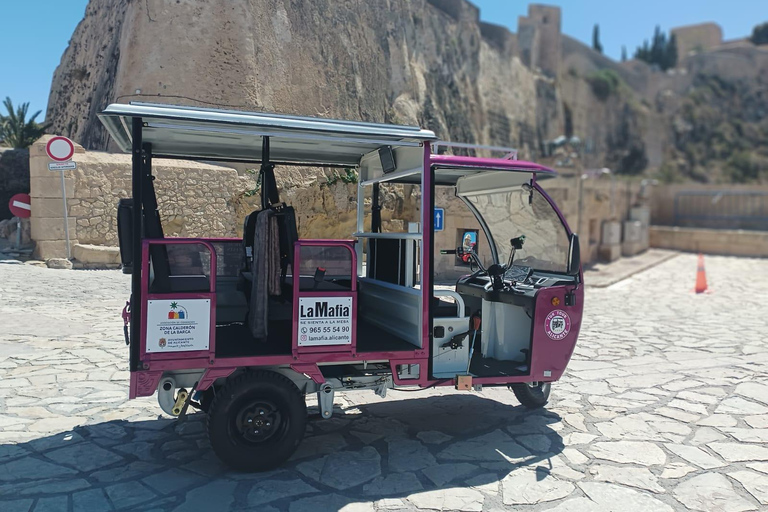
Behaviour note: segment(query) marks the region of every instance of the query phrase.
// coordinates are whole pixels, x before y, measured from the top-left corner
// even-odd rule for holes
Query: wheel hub
[[[271,402],[261,401],[257,401],[243,406],[235,421],[235,425],[238,432],[242,438],[251,443],[259,443],[267,440],[275,433],[281,422],[281,418],[279,410]]]

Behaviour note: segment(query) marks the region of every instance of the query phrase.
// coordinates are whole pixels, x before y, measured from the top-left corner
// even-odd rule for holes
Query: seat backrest
[[[290,206],[285,206],[275,211],[275,216],[278,223],[282,276],[285,277],[288,265],[293,266],[294,254],[294,246],[298,239],[297,223],[294,208]]]
[[[158,208],[153,178],[149,178],[144,181],[145,187],[143,194],[143,222],[144,238],[159,239],[164,238],[164,234]],[[171,272],[167,249],[166,245],[151,245],[149,251],[154,277],[152,288],[154,292],[163,292],[170,291],[170,278]]]
[[[279,248],[281,264],[281,274],[284,279],[286,277],[288,265],[292,267],[294,258],[294,247],[299,238],[298,235],[295,211],[293,207],[283,205],[277,208],[272,208],[278,225]],[[243,271],[248,272],[252,271],[253,259],[253,251],[254,237],[256,229],[256,221],[261,210],[256,210],[247,216],[244,222],[243,249],[244,258],[243,263]]]
[[[118,201],[117,216],[118,239],[120,250],[120,255],[124,273],[131,273],[133,265],[133,214],[134,202],[132,198],[125,198]],[[153,182],[149,180],[145,190],[146,201],[142,210],[143,218],[143,238],[165,238],[154,194]],[[154,278],[153,289],[162,290],[167,288],[170,271],[170,266],[166,247],[162,245],[152,245],[150,249],[150,259],[152,263]]]
[[[255,210],[246,216],[244,223],[243,242],[243,263],[242,270],[249,273],[252,269],[253,259],[253,247],[256,222],[257,217],[261,210]]]
[[[133,231],[132,227],[133,203],[133,198],[125,198],[119,200],[117,210],[117,222],[118,240],[120,252],[120,256],[123,269],[123,273],[129,274],[132,273],[133,257]]]

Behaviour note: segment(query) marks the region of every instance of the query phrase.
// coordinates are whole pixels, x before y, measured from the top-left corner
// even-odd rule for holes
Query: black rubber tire
[[[537,386],[533,387],[525,383],[515,384],[510,387],[521,404],[529,409],[536,409],[544,407],[547,404],[551,389],[551,383],[547,382],[539,382]]]
[[[199,409],[207,414],[210,410],[211,405],[215,396],[216,392],[213,385],[201,394],[199,402]]]
[[[216,392],[208,413],[207,426],[210,443],[217,456],[226,464],[236,470],[251,472],[267,471],[278,467],[294,453],[302,440],[306,429],[307,413],[304,397],[292,381],[276,372],[257,371],[242,374],[232,379]],[[262,427],[261,434],[252,426],[243,427],[244,422],[264,418],[255,415],[263,413],[265,407],[268,412],[268,417],[273,419],[270,434],[265,434],[269,429]]]

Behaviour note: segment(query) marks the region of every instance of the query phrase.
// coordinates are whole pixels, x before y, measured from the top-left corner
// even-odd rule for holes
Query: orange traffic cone
[[[708,288],[705,270],[704,259],[703,254],[699,254],[697,270],[696,278],[695,291],[698,294],[706,292]]]

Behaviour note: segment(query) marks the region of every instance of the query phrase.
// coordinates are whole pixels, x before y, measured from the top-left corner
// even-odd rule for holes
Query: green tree
[[[649,64],[658,66],[661,70],[665,71],[676,66],[678,57],[677,50],[677,43],[674,34],[668,40],[665,33],[661,31],[660,27],[656,26],[653,37],[650,43],[646,39],[642,46],[638,47],[635,52],[634,58],[647,62]]]
[[[664,64],[661,69],[668,69],[677,67],[678,57],[678,53],[676,37],[673,33],[669,40],[665,49],[665,53]]]
[[[726,172],[730,177],[733,182],[740,183],[746,183],[758,180],[760,173],[760,167],[757,161],[749,151],[741,151],[732,155],[727,161]]]
[[[14,148],[27,148],[45,133],[51,124],[42,125],[34,120],[40,115],[41,111],[36,111],[28,120],[27,118],[29,103],[23,103],[15,109],[11,100],[8,96],[3,103],[7,111],[7,115],[0,114],[0,140]]]
[[[626,46],[622,45],[621,54],[621,62],[626,62],[627,60],[627,53]]]
[[[592,43],[593,49],[599,53],[603,54],[603,47],[600,41],[599,29],[599,25],[595,24],[593,28],[593,32]]]
[[[590,85],[595,96],[601,101],[606,101],[610,96],[619,92],[623,82],[620,76],[613,69],[604,69],[591,73],[585,78]]]
[[[667,43],[666,38],[666,34],[662,32],[658,24],[655,28],[654,33],[650,47],[649,58],[650,59],[649,63],[658,65],[662,70],[667,69],[664,67],[665,61],[666,47]]]
[[[768,22],[755,26],[750,40],[753,44],[758,45],[768,44]]]

